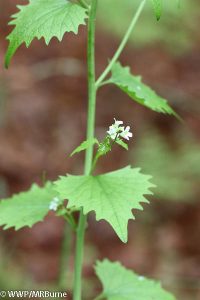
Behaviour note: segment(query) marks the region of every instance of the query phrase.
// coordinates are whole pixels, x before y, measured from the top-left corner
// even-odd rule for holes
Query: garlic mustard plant
[[[84,238],[86,229],[88,214],[94,210],[97,221],[102,219],[110,224],[122,243],[128,242],[128,221],[135,219],[132,209],[143,209],[141,203],[149,203],[145,195],[151,195],[154,185],[150,182],[151,176],[143,174],[140,169],[129,166],[103,174],[93,175],[100,158],[110,152],[115,145],[128,150],[128,142],[133,136],[129,126],[124,126],[123,122],[115,119],[113,123],[105,134],[105,138],[99,142],[95,135],[96,100],[100,89],[105,85],[111,84],[128,95],[132,102],[141,105],[156,112],[168,114],[178,117],[166,100],[161,97],[142,81],[141,77],[131,73],[130,68],[121,64],[119,60],[131,34],[136,26],[139,19],[147,2],[151,2],[157,21],[161,18],[163,0],[141,0],[135,12],[133,8],[133,16],[121,42],[118,48],[100,76],[96,76],[95,41],[96,23],[98,4],[98,0],[29,0],[27,4],[17,6],[18,11],[12,15],[9,25],[14,26],[8,36],[8,47],[5,57],[5,67],[8,68],[14,55],[19,47],[24,43],[29,47],[35,38],[39,39],[43,38],[48,46],[53,36],[62,41],[64,34],[69,32],[78,33],[79,26],[87,26],[87,60],[88,94],[88,111],[86,139],[70,155],[74,155],[85,150],[85,163],[83,175],[71,175],[61,176],[54,182],[47,182],[41,187],[34,183],[28,191],[17,194],[8,199],[0,200],[0,224],[5,229],[13,227],[17,230],[25,226],[31,227],[38,222],[42,221],[50,210],[55,212],[56,216],[64,218],[76,237],[74,261],[74,269],[73,300],[85,299],[82,289],[82,272],[84,248]],[[126,269],[119,263],[106,260],[96,262],[94,267],[97,276],[102,284],[102,292],[94,299],[123,300],[174,300],[175,296],[163,289],[159,282],[142,277],[130,270]],[[62,251],[62,263],[66,251]],[[113,117],[118,113],[114,110]]]

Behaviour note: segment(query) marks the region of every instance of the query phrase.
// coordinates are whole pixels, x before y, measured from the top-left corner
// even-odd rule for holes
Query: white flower
[[[115,140],[116,137],[118,133],[121,133],[119,132],[123,131],[124,127],[119,126],[123,124],[123,121],[116,120],[114,117],[115,123],[110,126],[109,125],[109,130],[106,132],[110,135],[111,139]]]
[[[134,135],[130,132],[130,126],[127,126],[126,128],[123,126],[119,126],[123,124],[123,121],[116,120],[114,117],[115,123],[110,126],[109,125],[109,130],[107,132],[111,139],[115,140],[117,136],[119,136],[127,140],[128,140]]]
[[[54,197],[52,201],[50,202],[49,209],[50,210],[56,211],[59,205],[59,198],[58,197]]]
[[[120,134],[121,137],[127,140],[129,140],[129,137],[130,139],[133,135],[130,131],[130,126],[127,126]]]
[[[142,281],[146,279],[145,278],[144,276],[140,276],[139,275],[138,280]]]
[[[119,130],[118,127],[114,126],[116,125],[112,125],[108,128],[110,129],[106,132],[110,135],[111,139],[115,140],[115,139],[117,135]]]

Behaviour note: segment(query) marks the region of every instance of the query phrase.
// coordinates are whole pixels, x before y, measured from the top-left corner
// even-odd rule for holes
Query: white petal
[[[128,136],[124,136],[124,139],[129,140],[129,137]]]
[[[51,203],[49,207],[50,210],[56,211],[58,207],[58,205],[54,203]]]
[[[125,131],[129,131],[130,130],[130,126],[127,126],[125,130]]]
[[[59,202],[59,198],[58,197],[54,197],[52,201],[53,202],[58,203]]]
[[[114,117],[115,123],[115,125],[122,125],[123,123],[123,121],[116,120]]]

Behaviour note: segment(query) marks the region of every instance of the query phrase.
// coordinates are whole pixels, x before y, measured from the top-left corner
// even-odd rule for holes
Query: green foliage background
[[[152,18],[152,8],[151,1],[147,1],[143,14],[142,19],[139,23],[132,36],[131,40],[135,47],[140,47],[158,42],[165,46],[176,54],[184,53],[182,52],[189,50],[193,43],[193,34],[197,33],[198,29],[198,19],[199,1],[181,0],[180,7],[177,5],[177,1],[173,0],[168,0],[163,2],[163,10],[162,17],[158,23],[155,18]],[[101,21],[101,26],[106,30],[113,34],[114,32],[117,37],[122,37],[129,23],[132,16],[133,6],[136,9],[140,2],[140,0],[101,0],[99,3],[99,15],[98,17]]]
[[[187,132],[184,133],[177,130],[174,134],[175,145],[169,143],[166,136],[154,129],[150,130],[147,130],[145,134],[141,137],[133,151],[133,155],[136,160],[136,165],[141,166],[144,171],[152,175],[157,185],[156,196],[158,199],[162,199],[178,201],[184,201],[189,202],[197,200],[197,196],[200,179],[200,145],[192,135]]]

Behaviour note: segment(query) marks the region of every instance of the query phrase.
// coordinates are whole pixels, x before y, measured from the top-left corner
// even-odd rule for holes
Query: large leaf
[[[44,37],[47,46],[52,38],[53,37],[57,37],[61,41],[65,32],[73,32],[77,34],[79,25],[85,24],[86,10],[82,7],[78,5],[67,0],[30,0],[29,5],[17,6],[20,10],[20,11],[12,16],[13,20],[8,24],[12,25],[16,25],[14,29],[8,37],[9,42],[9,46],[6,55],[5,64],[7,68],[12,57],[20,45],[25,42],[25,43],[28,48],[34,38],[42,39],[40,38]]]
[[[136,274],[132,271],[125,268],[118,262],[112,262],[105,260],[101,262],[97,262],[95,269],[97,275],[101,282],[103,286],[103,291],[101,295],[98,299],[119,300],[175,300],[174,296],[166,291],[162,288],[159,282],[145,278]]]
[[[17,230],[25,226],[29,226],[30,227],[36,223],[43,220],[43,219],[47,214],[49,210],[49,205],[52,200],[57,194],[53,189],[52,183],[48,183],[42,188],[35,184],[34,183],[29,191],[20,193],[15,195],[8,199],[0,200],[0,225],[5,225],[3,229],[7,229],[13,226]]]
[[[163,0],[151,0],[153,5],[154,10],[157,20],[159,20],[161,16],[162,12],[162,4]]]
[[[59,193],[61,197],[69,200],[68,205],[69,208],[74,206],[83,208],[84,215],[95,210],[97,220],[103,219],[109,222],[119,237],[123,242],[127,242],[127,227],[129,219],[135,219],[132,213],[132,209],[143,209],[139,202],[144,202],[148,203],[148,201],[143,195],[153,193],[148,189],[153,186],[149,181],[150,176],[141,174],[139,169],[134,169],[127,167],[116,171],[96,176],[75,176],[69,175],[65,177],[61,176],[59,180],[55,182],[55,190]]]
[[[151,88],[146,85],[141,81],[141,77],[137,76],[133,76],[130,72],[130,71],[129,67],[124,67],[118,62],[113,66],[112,71],[112,77],[107,81],[116,85],[127,94],[134,100],[139,103],[155,111],[163,113],[172,114],[177,116],[173,109],[168,105],[167,101],[156,94]]]

